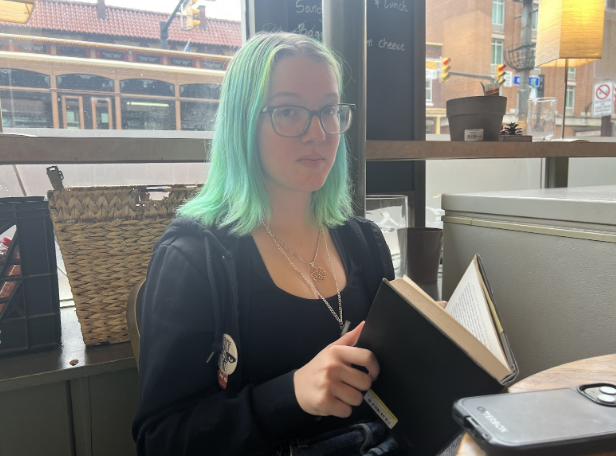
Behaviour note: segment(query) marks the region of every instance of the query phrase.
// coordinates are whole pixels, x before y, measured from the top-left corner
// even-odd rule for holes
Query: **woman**
[[[341,104],[341,71],[339,63],[323,45],[299,34],[259,34],[237,52],[230,64],[223,84],[212,146],[210,173],[201,193],[182,207],[178,216],[155,246],[144,291],[141,323],[140,404],[132,431],[141,455],[244,454],[313,454],[361,454],[376,446],[372,454],[383,454],[397,445],[361,399],[380,371],[373,353],[354,346],[382,278],[394,279],[391,258],[379,228],[367,220],[353,217],[348,184],[346,150],[343,134],[350,126],[353,106]]]

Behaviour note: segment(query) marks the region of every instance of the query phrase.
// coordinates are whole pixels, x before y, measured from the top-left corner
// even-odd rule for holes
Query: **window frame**
[[[492,0],[492,25],[499,27],[504,27],[505,5],[504,0]],[[496,11],[500,10],[500,17],[500,22],[495,22],[495,18],[498,14]],[[496,17],[497,21],[499,18]]]
[[[567,92],[565,106],[566,111],[567,115],[574,115],[575,103],[576,86],[572,85],[568,85],[567,88]]]
[[[433,79],[429,78],[426,77],[426,104],[432,105],[433,103]],[[428,92],[429,94],[429,99],[428,96]]]

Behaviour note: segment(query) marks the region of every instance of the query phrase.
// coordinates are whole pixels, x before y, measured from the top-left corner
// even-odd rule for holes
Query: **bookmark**
[[[342,336],[347,333],[350,327],[351,323],[350,321],[346,320],[343,325],[342,330],[340,335]]]

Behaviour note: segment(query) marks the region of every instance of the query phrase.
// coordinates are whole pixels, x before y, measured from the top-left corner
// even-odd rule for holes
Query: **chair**
[[[146,280],[144,277],[133,288],[128,298],[126,311],[128,331],[137,367],[139,369],[140,333],[139,327],[141,316],[141,304],[143,292],[143,286]]]

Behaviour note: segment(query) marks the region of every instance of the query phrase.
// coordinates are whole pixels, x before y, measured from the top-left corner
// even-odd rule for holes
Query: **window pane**
[[[67,74],[65,75],[57,76],[56,79],[57,88],[62,89],[76,90],[93,91],[103,91],[114,92],[114,81],[111,79],[94,75],[86,74]]]
[[[17,87],[46,88],[50,88],[50,77],[47,75],[35,72],[23,70],[4,68],[0,68],[0,86]]]
[[[220,99],[220,94],[221,86],[218,84],[189,84],[180,86],[180,97],[189,98],[216,99]]]
[[[141,79],[129,79],[120,81],[120,92],[122,93],[148,95],[160,95],[173,97],[175,94],[175,89],[173,84],[157,80]]]
[[[167,22],[178,1],[112,0],[83,0],[78,1],[38,1],[27,24],[0,22],[0,49],[3,61],[0,67],[0,90],[40,89],[47,94],[45,108],[52,107],[50,119],[44,116],[36,122],[23,108],[28,103],[22,94],[15,94],[15,106],[11,105],[6,123],[24,125],[38,124],[63,130],[76,128],[86,130],[137,128],[151,129],[156,124],[162,129],[195,129],[201,131],[204,125],[212,125],[204,119],[194,122],[181,122],[180,100],[211,101],[220,99],[220,88],[228,63],[242,43],[242,0],[224,0],[200,2],[194,5],[200,23],[189,30],[182,29],[180,13],[171,21],[166,42],[161,42],[161,22]],[[121,104],[121,98],[139,98],[154,97],[155,101],[171,102],[174,108],[150,106],[149,114],[133,105]],[[121,119],[124,111],[129,119]]]
[[[493,0],[492,7],[492,24],[503,25],[504,21],[504,0]]]
[[[51,93],[17,90],[0,90],[0,101],[2,108],[2,115],[3,127],[14,128],[52,128],[53,124],[51,100]]]
[[[183,101],[180,103],[181,115],[181,130],[198,131],[208,131],[213,130],[213,123],[215,114],[218,107],[218,103],[194,102],[189,102]]]
[[[170,100],[147,98],[128,98],[122,97],[121,102],[122,129],[141,130],[176,130],[176,125],[175,101]]]

